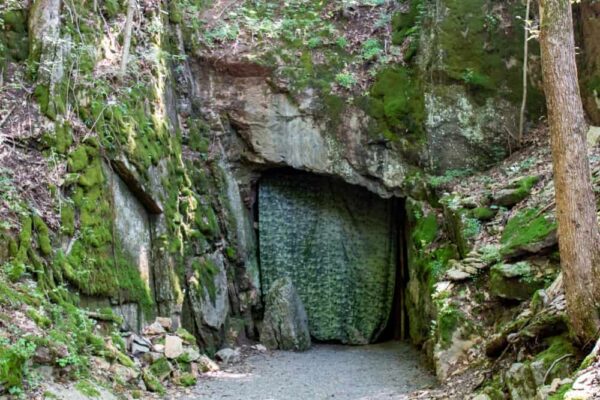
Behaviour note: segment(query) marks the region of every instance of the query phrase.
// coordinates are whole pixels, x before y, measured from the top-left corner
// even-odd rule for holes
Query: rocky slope
[[[120,74],[127,3],[119,0],[12,0],[0,4],[0,275],[0,393],[29,396],[43,392],[42,380],[81,380],[93,376],[114,392],[162,391],[161,379],[180,385],[190,384],[199,361],[160,354],[163,335],[138,336],[160,320],[192,351],[213,357],[218,350],[259,340],[268,283],[261,274],[260,228],[255,227],[261,180],[270,169],[290,168],[341,180],[371,191],[337,195],[344,199],[366,196],[404,199],[405,218],[397,218],[406,239],[405,311],[409,338],[429,354],[441,380],[465,377],[468,384],[450,386],[442,396],[463,396],[465,391],[528,398],[547,382],[571,375],[582,354],[569,343],[559,285],[547,290],[558,272],[550,165],[543,132],[536,134],[537,120],[543,113],[536,45],[529,54],[528,148],[496,167],[514,149],[520,91],[523,4],[517,1],[462,0],[352,1],[245,1],[145,0],[135,4],[131,52],[125,75]],[[367,293],[378,301],[365,301],[355,278],[358,268],[331,274],[331,294],[318,293],[313,303],[304,299],[309,316],[336,293],[351,287],[356,296],[343,297],[333,312],[341,322],[334,338],[360,342],[373,340],[386,317],[391,289],[383,256],[368,266],[374,271],[365,278],[378,286]],[[598,112],[594,85],[598,54],[589,38],[596,25],[595,6],[583,4],[581,22],[586,106],[592,119]],[[347,227],[357,223],[352,204],[340,226],[339,255],[347,242],[359,249],[375,239],[382,254],[392,252],[378,235],[355,237]],[[354,320],[341,318],[349,306],[360,309]],[[100,390],[86,380],[79,392]],[[327,242],[327,231],[314,233],[315,240]],[[347,257],[360,263],[365,257],[360,251]],[[134,350],[133,344],[143,345],[150,357]],[[591,154],[595,172],[598,160],[595,146]],[[312,285],[298,285],[300,298]],[[332,200],[311,202],[314,209]],[[306,230],[319,227],[308,219]],[[517,383],[524,374],[535,378]],[[288,197],[301,202],[301,193]]]

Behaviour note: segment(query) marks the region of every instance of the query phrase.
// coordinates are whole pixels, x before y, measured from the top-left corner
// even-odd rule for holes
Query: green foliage
[[[436,214],[432,212],[426,216],[417,219],[416,224],[412,230],[411,235],[413,242],[417,248],[422,248],[427,246],[438,236],[439,227],[437,222],[437,218]]]
[[[490,220],[497,214],[498,210],[498,208],[486,207],[477,207],[471,210],[470,211],[470,215],[474,218],[480,221],[486,221]]]
[[[368,61],[372,61],[378,58],[383,51],[382,45],[379,40],[370,38],[366,40],[363,44],[361,50],[361,56],[364,60]]]
[[[95,398],[100,397],[100,393],[92,383],[86,380],[81,380],[75,384],[75,388],[80,392],[86,396],[90,398]]]
[[[438,311],[436,321],[436,334],[439,342],[443,348],[448,348],[452,341],[452,337],[464,316],[456,307],[447,301],[442,300],[438,302]]]
[[[1,337],[0,342],[0,384],[9,390],[14,387],[21,388],[23,379],[29,374],[28,362],[35,353],[36,345],[27,338],[21,338],[12,344]]]
[[[190,373],[182,373],[177,380],[177,383],[182,386],[187,387],[193,386],[196,384],[197,380],[196,376],[194,374]]]
[[[345,88],[348,89],[352,88],[357,82],[357,80],[355,76],[351,73],[345,72],[341,72],[343,73],[338,73],[335,77],[335,79],[336,83]]]

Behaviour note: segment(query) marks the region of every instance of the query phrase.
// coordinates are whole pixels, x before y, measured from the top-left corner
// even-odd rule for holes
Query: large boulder
[[[308,318],[302,302],[295,289],[290,278],[281,278],[274,282],[266,297],[266,309],[260,336],[261,340],[267,347],[275,349],[303,351],[310,348],[311,342],[308,326]]]
[[[530,298],[536,290],[543,288],[545,284],[544,276],[539,273],[529,262],[524,261],[512,264],[501,263],[493,266],[490,271],[490,287],[492,294],[505,299],[522,301]]]

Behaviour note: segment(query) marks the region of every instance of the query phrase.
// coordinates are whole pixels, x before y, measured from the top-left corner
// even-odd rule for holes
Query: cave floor
[[[395,342],[388,342],[379,344],[364,346],[349,346],[329,344],[315,344],[309,351],[298,353],[281,351],[267,352],[250,356],[240,364],[231,366],[214,373],[204,374],[189,394],[179,398],[190,400],[202,399],[221,400],[313,400],[330,399],[353,400],[406,399],[409,392],[435,385],[435,377],[422,364],[422,355],[407,343]]]

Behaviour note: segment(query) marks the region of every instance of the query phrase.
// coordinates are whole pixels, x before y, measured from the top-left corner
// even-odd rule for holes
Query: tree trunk
[[[582,75],[583,97],[584,106],[587,113],[594,125],[600,125],[600,2],[592,0],[586,0],[581,2],[581,20],[583,44],[583,55],[584,59]]]
[[[133,21],[133,17],[135,5],[135,0],[129,0],[128,3],[127,13],[125,26],[123,51],[120,70],[120,76],[123,77],[126,73],[128,59],[131,40],[131,36]]]
[[[551,138],[559,240],[559,245],[568,313],[575,333],[583,344],[596,340],[600,323],[600,236],[596,216],[596,210],[586,146],[587,125],[584,115],[577,78],[571,4],[570,0],[540,0],[540,14],[542,18],[540,36],[543,76]]]

